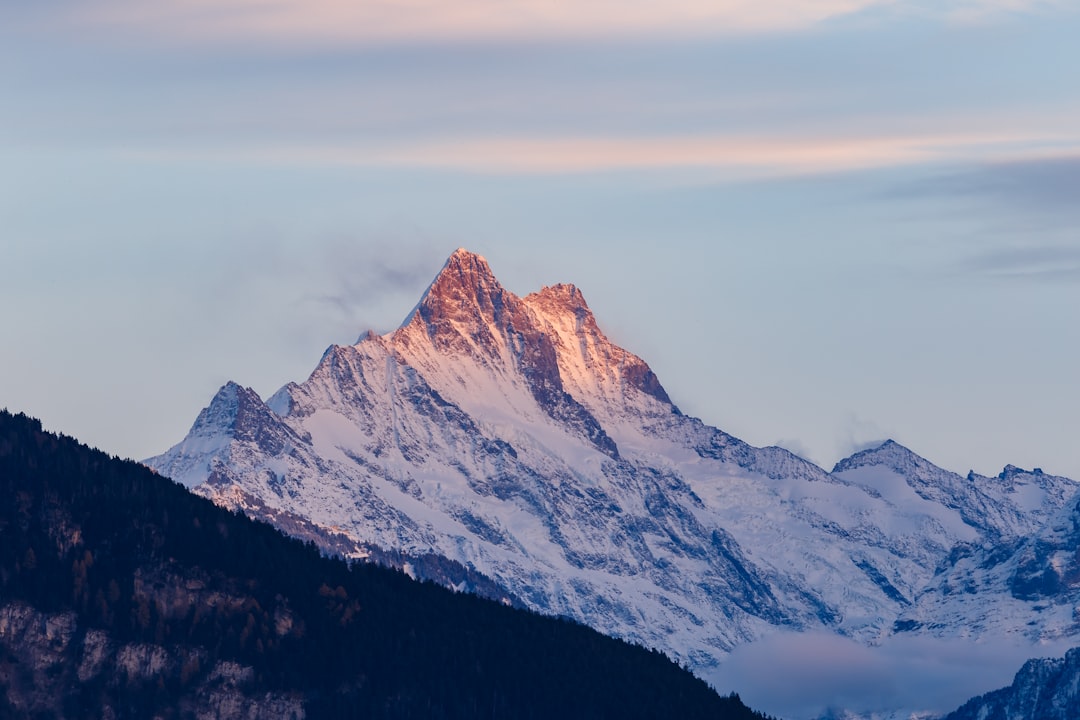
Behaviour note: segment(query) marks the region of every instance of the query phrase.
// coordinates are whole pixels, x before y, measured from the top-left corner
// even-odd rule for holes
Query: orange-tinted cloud
[[[345,145],[266,148],[252,151],[246,158],[260,161],[331,165],[423,167],[496,174],[564,174],[632,170],[713,169],[734,177],[803,175],[946,161],[981,161],[1026,158],[1046,155],[1040,148],[1049,138],[1031,135],[955,135],[806,138],[774,137],[665,137],[623,138],[527,137],[430,141],[420,140],[393,147],[351,146]],[[1054,155],[1076,153],[1080,148],[1080,139],[1055,143]]]
[[[901,14],[928,14],[925,4],[901,0],[729,0],[583,0],[579,2],[553,2],[546,0],[283,0],[107,0],[90,4],[75,4],[73,12],[76,19],[182,38],[207,40],[254,39],[278,42],[325,43],[389,42],[404,40],[574,38],[789,31],[804,29],[843,15],[883,8]],[[934,15],[954,19],[1021,10],[1048,4],[1043,0],[953,0],[931,11]]]

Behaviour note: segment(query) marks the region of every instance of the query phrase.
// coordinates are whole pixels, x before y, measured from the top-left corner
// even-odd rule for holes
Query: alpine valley
[[[840,461],[831,473],[779,447],[757,448],[679,411],[645,361],[607,339],[576,286],[558,284],[520,298],[500,285],[483,257],[458,249],[400,328],[383,336],[368,331],[353,345],[329,347],[306,382],[288,384],[266,400],[232,381],[220,389],[180,443],[145,463],[226,508],[243,511],[334,553],[398,566],[411,574],[545,613],[573,618],[603,632],[661,650],[705,679],[717,683],[725,659],[736,647],[785,632],[835,633],[872,647],[897,636],[982,639],[1016,637],[1033,645],[1080,635],[1080,514],[1073,480],[1009,466],[998,477],[949,473],[892,441]]]

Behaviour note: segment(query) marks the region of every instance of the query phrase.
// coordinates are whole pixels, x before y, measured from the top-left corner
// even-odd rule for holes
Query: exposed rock
[[[1027,662],[1016,675],[1012,685],[970,700],[957,710],[947,716],[944,720],[1074,720],[1080,716],[1080,648],[1068,651],[1063,658],[1051,659],[1034,659]]]

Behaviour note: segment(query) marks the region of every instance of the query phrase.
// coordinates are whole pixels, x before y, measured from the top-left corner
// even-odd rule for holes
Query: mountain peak
[[[245,388],[237,383],[230,380],[221,387],[212,399],[210,404],[199,417],[209,425],[233,428],[240,416],[262,403],[261,398],[250,388]]]
[[[535,295],[544,299],[561,302],[571,307],[588,307],[580,290],[573,284],[561,283],[550,286],[545,286]]]
[[[571,376],[593,387],[610,383],[613,391],[611,397],[621,403],[626,401],[625,389],[629,386],[653,397],[677,411],[655,374],[642,359],[611,342],[598,327],[596,320],[581,291],[573,284],[556,284],[524,297],[524,303],[543,318],[557,340],[560,366]]]
[[[526,301],[504,288],[497,280],[483,257],[460,248],[451,255],[405,324],[391,337],[391,344],[407,357],[434,349],[438,355],[453,357],[457,362],[468,361],[503,376],[517,374],[542,410],[555,420],[568,424],[604,453],[618,458],[618,448],[587,408],[567,391],[559,361],[559,355],[551,329]],[[584,301],[573,286],[563,286],[571,289],[561,291],[567,300],[584,305]],[[596,326],[586,308],[590,325]]]
[[[1036,476],[1040,476],[1044,475],[1043,469],[1036,467],[1030,471],[1012,464],[1007,464],[998,476],[1002,480],[1011,480],[1019,476],[1025,476],[1029,475]]]
[[[465,260],[471,260],[475,259],[486,262],[485,258],[477,253],[475,253],[463,247],[459,247],[452,253],[448,259],[448,262],[457,258]]]
[[[492,287],[502,289],[494,275],[486,259],[480,255],[460,248],[450,255],[426,292],[424,298],[439,297],[450,291],[476,291]]]
[[[460,247],[450,256],[402,327],[421,325],[436,345],[455,345],[462,336],[477,339],[490,335],[490,327],[499,321],[507,305],[517,299],[500,286],[485,258]]]
[[[203,432],[210,433],[224,429],[236,439],[254,442],[262,442],[268,426],[277,425],[278,419],[258,394],[250,387],[246,388],[230,380],[216,394],[209,405],[200,413],[192,432],[201,427]]]
[[[552,286],[543,286],[539,292],[532,293],[524,298],[526,303],[548,315],[557,315],[573,317],[579,322],[595,325],[595,320],[591,310],[588,306],[581,291],[574,284],[564,284],[560,283]]]
[[[433,285],[450,278],[458,282],[465,280],[471,280],[475,282],[496,281],[485,257],[460,247],[450,255],[439,274],[437,275]]]
[[[833,474],[866,466],[882,465],[900,471],[906,470],[922,464],[929,464],[926,460],[901,444],[891,439],[888,439],[878,445],[863,449],[839,461],[832,470]]]

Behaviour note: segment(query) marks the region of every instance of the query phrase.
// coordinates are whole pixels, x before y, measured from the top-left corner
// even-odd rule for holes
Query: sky
[[[147,458],[179,441],[219,386],[232,379],[264,395],[309,375],[327,345],[352,343],[368,328],[386,332],[400,324],[450,253],[460,245],[484,255],[506,288],[521,295],[561,281],[579,286],[608,336],[648,361],[680,408],[756,445],[780,444],[824,466],[890,437],[948,470],[996,474],[1008,463],[1079,478],[1080,343],[1080,5],[1030,0],[732,0],[365,2],[338,0],[58,0],[46,3],[0,3],[0,321],[0,404],[120,456]]]

